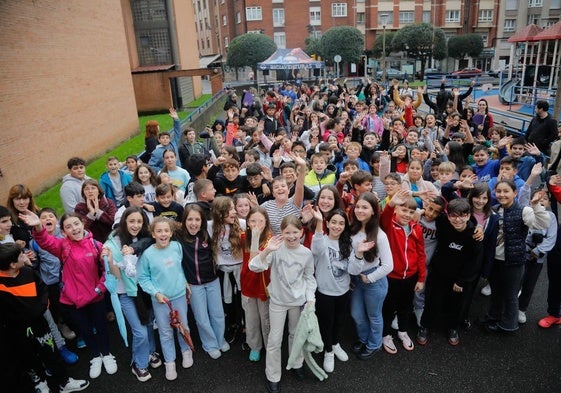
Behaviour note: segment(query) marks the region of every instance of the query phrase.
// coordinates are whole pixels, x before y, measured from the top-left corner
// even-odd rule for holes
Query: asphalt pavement
[[[326,381],[320,382],[309,371],[305,381],[298,381],[293,374],[284,370],[281,385],[282,392],[334,392],[446,392],[561,392],[561,348],[559,327],[544,329],[538,327],[537,321],[546,314],[546,273],[544,268],[527,314],[528,322],[512,335],[486,333],[476,322],[487,310],[489,299],[477,293],[472,308],[472,319],[475,325],[468,331],[460,331],[460,345],[453,347],[447,343],[446,331],[431,332],[428,344],[423,347],[418,345],[410,352],[404,350],[394,334],[394,339],[398,348],[397,355],[390,355],[382,350],[368,361],[361,361],[352,356],[350,349],[355,339],[354,325],[348,314],[342,346],[351,356],[347,363],[335,361],[335,370]],[[110,323],[112,352],[116,356],[119,368],[118,374],[108,375],[104,371],[100,377],[92,381],[87,391],[111,393],[138,392],[201,392],[210,393],[265,392],[264,353],[259,363],[251,363],[248,359],[249,351],[244,351],[240,340],[233,343],[230,350],[217,360],[212,360],[202,349],[192,322],[191,326],[196,347],[193,368],[182,370],[180,358],[177,362],[178,379],[170,382],[165,379],[163,366],[152,371],[152,379],[144,383],[138,382],[129,369],[130,350],[125,348],[114,323]],[[78,350],[80,361],[69,369],[71,377],[88,378],[89,362],[87,350]],[[286,338],[284,344],[283,365],[287,361]],[[320,366],[323,361],[323,355],[319,354],[315,356]],[[409,336],[414,337],[415,331],[411,331]],[[74,348],[74,343],[69,343],[69,347]]]

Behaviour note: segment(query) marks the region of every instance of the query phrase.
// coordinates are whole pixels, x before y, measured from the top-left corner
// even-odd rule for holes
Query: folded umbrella
[[[178,329],[179,332],[193,352],[195,352],[195,350],[193,342],[189,332],[185,326],[182,322],[179,315],[178,311],[173,309],[170,301],[166,299],[166,303],[170,310],[170,326],[173,328]]]

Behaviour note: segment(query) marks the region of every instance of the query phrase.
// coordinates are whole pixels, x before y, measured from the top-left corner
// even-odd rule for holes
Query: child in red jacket
[[[426,269],[424,245],[424,240],[421,226],[412,220],[417,207],[415,200],[409,196],[409,191],[399,190],[391,199],[382,212],[380,220],[380,225],[388,237],[394,261],[393,270],[388,276],[388,292],[385,299],[382,312],[384,321],[383,340],[383,346],[386,351],[391,354],[397,353],[397,349],[393,341],[391,323],[395,313],[397,314],[399,328],[398,337],[402,342],[403,347],[409,351],[414,349],[413,343],[407,333],[410,323],[410,317],[414,292],[423,290],[426,273]]]

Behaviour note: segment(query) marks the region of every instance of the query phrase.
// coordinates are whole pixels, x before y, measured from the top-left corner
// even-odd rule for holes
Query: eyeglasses
[[[465,219],[465,218],[469,217],[469,213],[464,213],[466,214],[458,214],[460,215],[454,214],[449,214],[448,217],[451,220]]]

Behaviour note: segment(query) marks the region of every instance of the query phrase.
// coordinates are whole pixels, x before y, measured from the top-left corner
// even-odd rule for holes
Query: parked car
[[[386,71],[386,78],[389,79],[400,79],[404,77],[405,73],[400,70],[391,68],[387,68]],[[378,79],[382,79],[383,71],[381,70],[376,72],[376,76]]]
[[[502,69],[497,69],[493,70],[489,70],[488,73],[489,76],[497,78],[500,77],[501,74],[503,74],[503,78],[504,77],[507,71]]]
[[[469,67],[467,67],[460,70],[455,71],[450,74],[453,76],[460,77],[460,78],[464,77],[468,78],[470,77],[481,76],[482,74],[482,70],[477,68]]]
[[[426,68],[424,72],[424,76],[426,77],[427,76],[442,75],[443,74],[442,70],[441,70],[437,68]],[[420,79],[420,70],[416,72],[415,77],[416,79]]]

